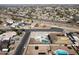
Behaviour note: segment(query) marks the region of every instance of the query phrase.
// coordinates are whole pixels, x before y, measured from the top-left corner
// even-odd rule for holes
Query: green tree
[[[0,20],[0,24],[2,24],[4,22]]]

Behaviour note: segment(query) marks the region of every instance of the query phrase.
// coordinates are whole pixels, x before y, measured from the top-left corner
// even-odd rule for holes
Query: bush
[[[0,20],[0,24],[2,24],[4,22]]]

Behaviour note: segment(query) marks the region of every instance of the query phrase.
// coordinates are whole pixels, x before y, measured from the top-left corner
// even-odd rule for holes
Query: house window
[[[46,55],[46,53],[44,52],[41,52],[37,54],[41,55]]]
[[[40,48],[37,46],[35,46],[35,50],[38,50]]]

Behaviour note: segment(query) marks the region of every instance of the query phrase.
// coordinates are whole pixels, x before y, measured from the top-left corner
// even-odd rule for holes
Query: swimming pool
[[[63,49],[59,49],[54,51],[55,55],[69,55],[68,51],[62,50]]]

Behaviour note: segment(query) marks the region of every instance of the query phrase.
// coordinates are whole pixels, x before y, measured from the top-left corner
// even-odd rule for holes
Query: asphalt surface
[[[23,54],[23,50],[24,46],[28,41],[29,35],[30,35],[30,31],[26,31],[26,32],[22,40],[16,50],[14,54],[15,55],[22,55]]]
[[[30,31],[35,31],[33,32],[38,31],[51,31],[54,32],[52,31],[57,32],[63,32],[63,29],[59,28],[55,28],[55,27],[51,29],[30,29]],[[28,31],[27,28],[26,31]]]
[[[8,31],[13,30],[14,31],[19,30],[28,32],[28,31],[32,32],[30,31],[35,31],[33,32],[38,31],[46,31],[59,32],[63,32],[64,30],[65,29],[54,27],[50,28],[52,29],[2,29],[0,30],[6,31],[7,30]]]

